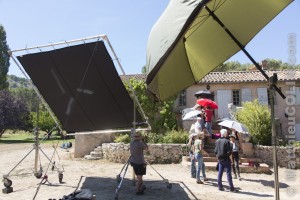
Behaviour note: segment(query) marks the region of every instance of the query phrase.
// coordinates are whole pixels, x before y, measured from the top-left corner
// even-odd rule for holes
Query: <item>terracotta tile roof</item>
[[[206,75],[203,79],[198,82],[200,83],[225,83],[246,82],[266,82],[266,80],[262,74],[257,70],[255,71],[243,71],[221,72],[212,72]],[[269,77],[273,75],[273,73],[277,73],[278,79],[278,81],[291,81],[300,80],[300,70],[298,69],[296,70],[265,70],[266,73]],[[132,74],[130,75],[125,75],[130,78],[128,79],[134,78],[138,80],[141,80],[146,81],[146,74]],[[124,80],[125,76],[121,75],[121,79]]]
[[[223,72],[212,72],[206,75],[203,79],[198,82],[200,83],[226,83],[247,82],[265,82],[267,81],[260,71],[256,70],[258,71],[243,71]],[[291,81],[300,80],[300,70],[273,70],[275,71],[269,70],[265,70],[266,73],[269,77],[273,75],[273,73],[277,73],[278,81]]]
[[[125,78],[126,80],[126,77],[130,79],[133,78],[134,78],[138,80],[146,81],[146,78],[147,74],[129,74],[131,75],[127,75],[123,76],[125,75],[120,75],[122,82]]]

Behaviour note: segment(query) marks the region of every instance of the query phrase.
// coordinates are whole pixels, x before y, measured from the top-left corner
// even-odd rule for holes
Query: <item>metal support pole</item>
[[[276,194],[276,200],[279,200],[279,195],[278,174],[277,155],[277,151],[276,144],[277,146],[276,129],[274,113],[274,91],[276,90],[280,96],[284,99],[286,98],[285,96],[280,89],[276,86],[277,80],[277,75],[275,72],[271,78],[265,73],[265,72],[258,64],[253,58],[246,50],[242,44],[240,42],[231,32],[215,14],[214,12],[209,9],[205,4],[204,7],[209,14],[224,30],[236,44],[240,48],[256,67],[262,74],[270,83],[269,92],[270,90],[271,112],[272,133],[273,157],[274,172],[275,178],[274,183]]]
[[[128,80],[128,83],[133,96],[134,102],[136,102],[137,103],[143,117],[147,122],[147,123],[150,128],[150,124],[148,123],[148,119],[145,114],[144,111],[141,106],[140,102],[139,102],[137,97],[134,91],[132,84],[131,85],[130,80]],[[124,76],[126,75],[126,74],[114,50],[107,36],[103,36],[102,38],[107,42],[117,62]]]
[[[280,200],[279,187],[278,168],[277,155],[277,143],[276,124],[275,120],[274,103],[274,93],[275,95],[274,86],[277,81],[277,75],[275,72],[271,78],[270,76],[270,83],[269,87],[270,99],[271,117],[272,133],[272,138],[273,156],[273,160],[274,178],[274,182],[275,194],[276,200]]]
[[[34,171],[34,175],[37,176],[38,172],[38,166],[39,150],[39,101],[37,101],[37,111],[36,122],[36,126],[34,130],[35,138],[35,147],[34,145],[35,151],[35,160]]]
[[[32,86],[38,97],[42,102],[48,111],[55,123],[62,133],[62,129],[58,122],[54,116],[53,112],[52,111],[49,106],[43,98],[39,91],[36,87],[32,81],[27,75],[26,73],[22,68],[15,58],[12,54],[12,52],[9,53],[9,54],[12,59],[23,74],[27,80]],[[18,51],[20,50],[15,50]]]
[[[269,82],[269,78],[268,76],[265,72],[258,64],[253,58],[246,50],[242,44],[240,42],[231,32],[222,22],[215,14],[216,13],[212,12],[206,5],[204,7],[207,11],[213,18],[224,30],[230,37],[239,47],[251,61],[262,74]],[[283,99],[287,98],[285,96],[278,87],[274,84],[273,87],[279,94]]]

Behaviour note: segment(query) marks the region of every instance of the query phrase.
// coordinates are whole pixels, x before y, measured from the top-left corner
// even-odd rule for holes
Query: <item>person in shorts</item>
[[[147,174],[146,173],[146,163],[144,158],[144,154],[143,152],[144,150],[148,150],[148,146],[147,145],[144,141],[143,137],[142,137],[141,133],[136,133],[133,135],[133,139],[130,144],[130,154],[131,152],[130,162],[137,177],[137,185],[136,183],[137,190],[136,194],[139,195],[140,195],[144,194],[143,185],[143,175]]]

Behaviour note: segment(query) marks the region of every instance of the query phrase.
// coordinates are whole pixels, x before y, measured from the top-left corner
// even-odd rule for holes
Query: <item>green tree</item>
[[[6,41],[6,33],[3,26],[0,23],[0,90],[6,89],[8,88],[7,75],[9,67],[9,56],[7,52],[9,51],[9,48]]]
[[[31,123],[30,114],[25,104],[21,100],[16,98],[7,91],[5,90],[1,90],[0,93],[0,138],[6,129],[15,129],[28,130],[32,127]]]
[[[152,132],[160,134],[165,134],[167,131],[175,129],[177,130],[178,126],[177,125],[177,121],[175,115],[173,111],[173,107],[175,99],[175,97],[174,97],[167,101],[161,102],[154,102],[147,94],[146,89],[146,85],[144,81],[134,79],[130,79],[130,84],[131,84],[136,95],[145,113],[152,128]],[[130,92],[128,93],[131,94],[130,88],[128,82],[125,82],[126,89]]]
[[[15,97],[21,100],[21,101],[25,103],[28,108],[30,112],[36,112],[37,110],[37,101],[39,101],[39,99],[36,93],[33,89],[22,87],[17,87],[15,88],[11,88],[10,91]]]
[[[296,66],[290,64],[286,62],[282,62],[281,60],[269,59],[268,58],[264,60],[268,61],[267,62],[267,69],[270,70],[280,70],[291,69],[295,69],[299,68],[300,65],[296,65]]]
[[[249,102],[243,103],[243,109],[238,111],[236,115],[237,120],[244,124],[248,129],[250,133],[251,137],[251,141],[255,144],[260,143],[258,144],[267,145],[271,145],[271,138],[272,134],[271,129],[271,115],[268,106],[260,104],[257,99],[252,102]]]
[[[38,127],[40,131],[41,130],[46,132],[50,132],[48,131],[52,130],[55,126],[56,128],[56,124],[52,117],[48,111],[44,106],[40,105],[39,115],[38,122],[37,120],[37,112],[33,112],[31,113],[32,123],[34,127]]]
[[[215,67],[214,72],[218,72],[235,71],[244,71],[248,68],[249,64],[242,64],[237,61],[230,61],[225,63],[224,63],[220,65],[216,68]]]

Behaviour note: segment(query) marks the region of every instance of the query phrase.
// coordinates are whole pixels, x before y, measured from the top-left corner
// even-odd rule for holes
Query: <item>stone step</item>
[[[260,163],[260,165],[259,167],[249,166],[248,163],[243,163],[239,165],[240,171],[242,173],[265,173],[269,174],[271,171],[268,165],[264,163]],[[217,162],[205,162],[205,169],[208,170],[213,171],[217,171],[216,168]],[[190,169],[191,162],[185,161],[183,158],[182,163],[182,165],[187,168]]]
[[[104,155],[102,153],[98,153],[94,151],[93,150],[90,154],[91,157],[101,157]]]
[[[101,157],[93,157],[90,155],[85,155],[84,158],[88,160],[99,160],[103,158]]]
[[[240,160],[241,163],[245,163],[254,162],[262,163],[263,162],[262,159],[258,158],[247,158],[241,157]]]
[[[217,158],[215,157],[203,157],[204,162],[217,162]],[[189,156],[183,156],[182,159],[186,160],[184,161],[190,162],[190,160],[191,160]]]
[[[103,152],[102,147],[101,149],[97,148],[93,150],[95,151],[93,152],[99,153],[97,154],[102,154]]]

